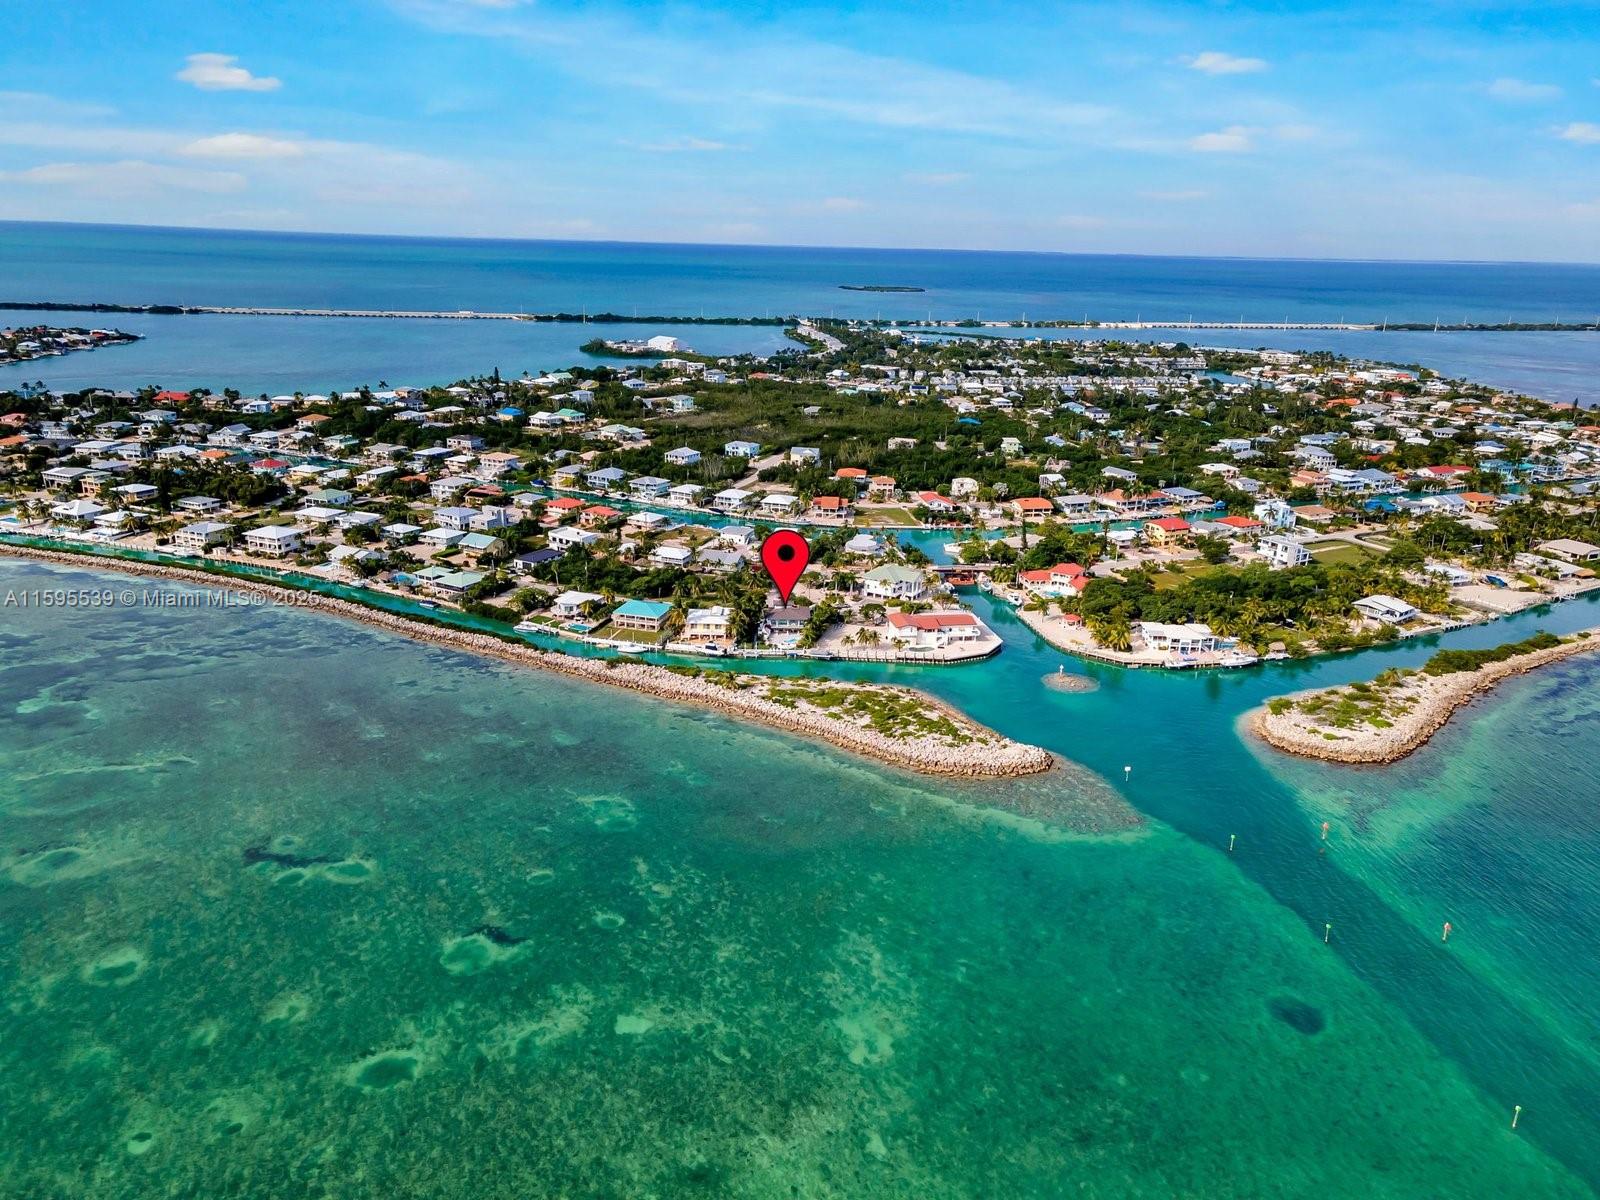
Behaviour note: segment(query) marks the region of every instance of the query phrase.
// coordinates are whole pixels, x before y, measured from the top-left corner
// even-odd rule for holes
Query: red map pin
[[[781,602],[786,604],[796,584],[809,563],[810,549],[804,537],[792,530],[779,530],[766,537],[761,547],[762,563],[778,590]]]

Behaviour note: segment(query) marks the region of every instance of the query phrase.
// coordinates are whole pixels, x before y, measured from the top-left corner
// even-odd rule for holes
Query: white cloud
[[[1532,82],[1510,77],[1500,77],[1489,83],[1484,90],[1493,98],[1509,102],[1534,102],[1551,99],[1561,95],[1562,89],[1556,85]]]
[[[1600,124],[1589,122],[1571,122],[1557,132],[1556,137],[1579,144],[1589,145],[1600,144]]]
[[[254,75],[247,69],[236,65],[237,56],[214,53],[198,53],[187,56],[185,68],[176,73],[175,78],[203,90],[232,90],[261,92],[277,90],[282,82],[276,77]]]
[[[1232,125],[1220,130],[1197,135],[1189,140],[1188,145],[1191,150],[1206,153],[1244,153],[1254,148],[1252,138],[1255,131],[1248,126]]]
[[[301,157],[305,152],[304,144],[292,140],[242,132],[232,132],[200,138],[178,148],[177,153],[191,157],[249,159],[275,159]]]
[[[1201,189],[1184,189],[1165,191],[1157,190],[1143,191],[1138,194],[1143,198],[1154,201],[1172,203],[1183,203],[1197,201],[1208,197],[1209,193]]]
[[[907,173],[903,177],[906,182],[927,186],[938,187],[950,186],[966,181],[972,177],[966,172],[930,172],[928,173]]]
[[[1066,214],[1057,218],[1057,224],[1065,228],[1080,230],[1102,229],[1108,224],[1107,219],[1100,216],[1088,214]]]
[[[820,203],[820,208],[825,211],[837,213],[861,211],[867,207],[864,201],[854,197],[842,196],[825,197]]]
[[[652,153],[704,153],[730,151],[741,148],[732,144],[714,140],[691,136],[680,136],[656,142],[643,143],[624,140],[621,144],[630,148]]]
[[[1053,140],[1066,128],[1097,129],[1115,117],[1115,110],[1101,103],[1084,102],[1018,86],[1008,80],[797,36],[753,33],[749,28],[706,17],[694,34],[672,35],[621,12],[569,14],[532,4],[513,13],[487,11],[482,5],[444,0],[393,0],[397,7],[434,29],[516,43],[542,59],[559,52],[562,67],[603,86],[636,88],[679,103],[712,105],[720,113],[766,109],[796,112],[877,127]],[[590,54],[593,45],[628,45],[627,57]],[[715,45],[719,53],[707,55],[706,45]]]
[[[1211,75],[1229,75],[1253,73],[1265,70],[1269,64],[1262,58],[1238,56],[1219,51],[1202,51],[1183,60],[1190,69]]]
[[[156,164],[138,160],[122,160],[114,162],[64,162],[47,164],[16,171],[0,172],[0,180],[35,186],[91,189],[99,195],[123,195],[175,190],[220,194],[241,191],[248,183],[242,174]]]

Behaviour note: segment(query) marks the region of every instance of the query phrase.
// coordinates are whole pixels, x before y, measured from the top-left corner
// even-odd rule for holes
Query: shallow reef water
[[[913,778],[770,732],[567,680],[467,658],[305,612],[251,608],[22,614],[27,669],[0,660],[0,714],[71,682],[95,708],[93,723],[0,726],[0,1194],[21,1197],[280,1196],[1203,1197],[1574,1197],[1591,1194],[1570,1161],[1517,1134],[1461,1067],[1227,857],[1134,810],[1100,774],[1071,765],[1035,784],[959,785]],[[118,667],[104,675],[82,649],[90,637]]]

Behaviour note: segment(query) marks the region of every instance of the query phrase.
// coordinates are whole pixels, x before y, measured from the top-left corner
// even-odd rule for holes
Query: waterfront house
[[[585,486],[591,490],[604,492],[612,490],[620,486],[626,477],[626,472],[617,467],[607,467],[584,473],[583,477]]]
[[[1600,547],[1576,539],[1560,538],[1539,543],[1536,549],[1541,553],[1554,556],[1569,562],[1588,562],[1600,560]]]
[[[763,620],[770,635],[791,638],[803,632],[812,615],[812,608],[804,605],[793,605],[775,609],[769,612]]]
[[[670,488],[667,494],[668,502],[675,506],[682,507],[693,507],[698,505],[701,497],[705,493],[705,488],[697,484],[688,483],[676,485]]]
[[[178,549],[193,553],[202,553],[211,546],[223,544],[230,540],[234,527],[230,524],[208,521],[201,521],[182,527],[174,534],[173,543]]]
[[[813,515],[819,517],[840,518],[847,517],[851,511],[851,507],[847,501],[837,496],[825,495],[813,497],[809,511]]]
[[[862,596],[870,600],[920,600],[926,595],[928,588],[926,576],[921,570],[906,565],[890,563],[879,566],[865,573],[862,578]]]
[[[769,493],[761,497],[759,504],[759,512],[764,517],[774,517],[791,516],[798,508],[799,504],[797,496],[785,493]]]
[[[645,475],[634,478],[629,484],[630,495],[637,500],[649,501],[662,497],[670,490],[671,483],[668,479]]]
[[[600,604],[604,598],[598,594],[574,590],[561,592],[552,602],[551,611],[554,616],[564,619],[574,619],[587,614],[591,608]]]
[[[297,528],[289,526],[267,526],[246,531],[244,538],[246,549],[252,553],[269,556],[280,557],[301,549],[301,535]]]
[[[682,636],[688,641],[705,641],[726,640],[731,637],[733,614],[730,608],[718,605],[706,608],[690,610],[686,617]]]
[[[1407,623],[1414,620],[1420,615],[1418,610],[1413,606],[1391,596],[1379,594],[1359,599],[1352,605],[1361,616],[1382,623],[1396,625]]]
[[[672,611],[672,606],[665,602],[635,599],[628,599],[619,604],[612,614],[612,622],[617,628],[642,632],[659,633],[664,627]]]
[[[914,613],[892,612],[887,617],[892,641],[902,649],[919,650],[940,650],[956,643],[975,641],[983,636],[985,629],[972,613],[964,611]]]
[[[1041,597],[1061,597],[1079,595],[1085,590],[1091,578],[1085,569],[1078,563],[1060,563],[1048,568],[1020,572],[1018,581],[1028,592]]]
[[[1052,500],[1041,497],[1023,497],[1012,500],[1011,505],[1018,518],[1043,518],[1051,515],[1056,511]]]
[[[932,490],[925,490],[917,492],[915,497],[917,504],[934,513],[951,513],[955,511],[956,506],[951,499]]]
[[[1148,649],[1184,657],[1211,652],[1217,650],[1219,642],[1217,637],[1208,625],[1201,623],[1184,623],[1178,624],[1144,621],[1134,623]]]
[[[743,511],[748,505],[752,496],[750,492],[737,488],[729,488],[718,492],[714,495],[711,506],[718,511],[729,513],[735,513]]]

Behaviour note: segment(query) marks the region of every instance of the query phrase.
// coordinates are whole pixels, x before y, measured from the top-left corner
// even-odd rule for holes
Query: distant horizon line
[[[400,242],[514,243],[532,245],[650,247],[717,249],[805,251],[851,251],[888,254],[940,254],[1007,255],[1074,258],[1126,258],[1183,261],[1224,261],[1274,263],[1328,263],[1409,266],[1522,266],[1600,268],[1600,262],[1553,259],[1494,259],[1319,257],[1298,255],[1188,254],[1124,251],[1037,250],[923,246],[882,246],[769,242],[663,241],[617,238],[558,238],[497,235],[412,234],[310,230],[267,229],[226,226],[198,226],[117,222],[60,221],[3,217],[0,227],[28,226],[58,229],[83,229],[237,235],[294,238],[355,239]]]

